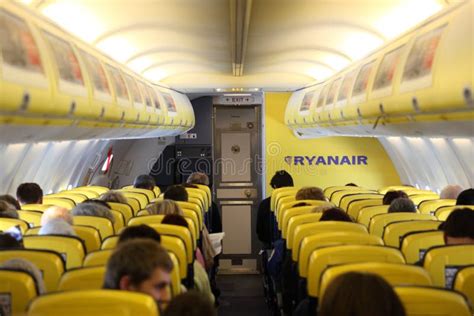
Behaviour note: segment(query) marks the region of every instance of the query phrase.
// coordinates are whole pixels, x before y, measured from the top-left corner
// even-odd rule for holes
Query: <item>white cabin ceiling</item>
[[[273,91],[292,90],[326,78],[436,13],[454,1],[440,0],[17,0],[44,14],[66,30],[147,78],[156,83],[161,83],[188,93],[212,92],[217,88],[260,88]],[[232,57],[233,37],[231,33],[231,8],[240,2],[250,6],[250,22],[248,26],[248,36],[244,37],[245,50],[242,76],[233,76]]]

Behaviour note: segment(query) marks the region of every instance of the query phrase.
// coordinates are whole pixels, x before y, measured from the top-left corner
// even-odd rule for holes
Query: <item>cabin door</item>
[[[220,266],[222,272],[241,273],[257,272],[257,257],[259,246],[255,231],[258,205],[261,198],[261,160],[261,121],[260,117],[261,105],[224,105],[214,104],[214,137],[213,141],[214,147],[214,197],[222,212],[223,231],[226,233],[223,244],[223,254],[221,255]]]

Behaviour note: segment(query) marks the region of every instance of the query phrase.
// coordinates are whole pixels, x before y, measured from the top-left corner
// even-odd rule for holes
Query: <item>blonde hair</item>
[[[113,190],[112,190],[102,194],[98,199],[106,202],[118,203],[127,204],[127,199],[121,192]]]
[[[295,198],[297,200],[317,200],[326,201],[326,199],[323,192],[321,188],[315,187],[304,187],[297,191]]]
[[[184,214],[181,208],[175,201],[167,199],[164,199],[164,200],[156,202],[147,206],[146,209],[149,213],[150,215],[154,214],[155,215],[164,215],[175,214],[183,216]]]

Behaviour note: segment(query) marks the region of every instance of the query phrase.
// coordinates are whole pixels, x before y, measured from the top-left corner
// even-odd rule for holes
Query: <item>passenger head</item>
[[[342,209],[337,207],[332,207],[332,208],[325,210],[322,215],[320,219],[320,221],[338,221],[349,222],[353,222],[353,221],[349,215]]]
[[[110,190],[103,194],[99,197],[99,200],[106,202],[118,203],[127,204],[127,198],[121,192],[113,190]]]
[[[18,186],[16,194],[18,200],[20,204],[42,204],[43,194],[43,192],[41,188],[38,184],[34,183],[23,183]]]
[[[393,202],[392,201],[398,198],[408,198],[408,195],[403,191],[399,190],[395,191],[393,190],[391,191],[387,191],[384,196],[382,201],[383,203],[383,205],[389,205]]]
[[[144,293],[153,297],[157,303],[167,303],[170,298],[170,290],[171,278],[170,274],[173,268],[173,264],[166,250],[155,241],[147,239],[135,239],[124,242],[117,247],[107,262],[103,288],[107,289],[111,289],[131,291]]]
[[[270,182],[270,186],[274,189],[284,187],[290,187],[294,186],[293,178],[292,177],[289,173],[284,170],[278,170],[280,171],[276,171],[275,175],[272,178]]]
[[[19,217],[19,215],[17,211],[14,206],[7,202],[3,200],[0,200],[0,218],[9,218],[18,219]]]
[[[164,217],[161,223],[164,224],[175,225],[184,227],[189,228],[188,224],[185,218],[182,216],[174,214],[169,214]]]
[[[440,194],[440,199],[457,199],[458,195],[463,191],[462,187],[458,185],[447,185],[447,186],[443,188]]]
[[[146,208],[150,215],[156,214],[159,215],[164,215],[173,214],[184,215],[183,211],[181,208],[175,201],[166,199],[165,200],[154,202],[156,203],[150,204],[149,204]]]
[[[459,208],[450,213],[443,226],[445,245],[469,244],[474,244],[474,210],[467,208]]]
[[[23,244],[8,233],[0,233],[0,249],[22,249],[24,248]]]
[[[20,210],[21,208],[20,204],[19,203],[13,196],[6,194],[4,195],[0,195],[0,201],[4,201],[12,205],[16,210]]]
[[[141,238],[142,239],[150,239],[155,241],[159,243],[161,242],[161,237],[159,233],[155,230],[149,226],[144,224],[140,224],[142,225],[133,226],[129,226],[124,229],[120,235],[118,242],[118,244],[120,244],[128,240]]]
[[[0,267],[4,269],[18,271],[23,271],[32,276],[35,281],[38,290],[38,294],[43,294],[46,292],[41,271],[31,262],[20,258],[15,259],[11,259],[3,263]]]
[[[388,213],[405,212],[414,213],[418,212],[417,211],[415,204],[408,198],[398,198],[394,200],[393,200],[388,209]]]
[[[326,199],[323,192],[321,188],[315,187],[303,187],[297,191],[295,198],[297,200],[317,200],[326,201]]]
[[[199,184],[209,186],[209,178],[205,173],[199,172],[194,172],[187,178],[186,183],[189,184]]]
[[[113,224],[115,220],[109,208],[99,203],[91,202],[87,201],[79,204],[71,210],[71,214],[74,216],[91,216],[102,217],[106,218],[110,220],[111,220]],[[98,202],[102,202],[104,201],[100,201]]]
[[[217,316],[217,313],[211,301],[204,295],[194,290],[189,291],[179,295],[174,298],[173,299],[164,312],[164,316]]]
[[[136,177],[133,184],[134,188],[138,188],[143,189],[153,190],[156,184],[155,185],[155,181],[153,177],[149,175],[144,174]]]
[[[41,219],[41,226],[42,226],[46,225],[49,221],[59,219],[61,219],[71,225],[73,225],[73,218],[71,213],[66,208],[55,206],[53,206],[49,208],[42,214]]]
[[[474,205],[474,189],[472,188],[471,188],[461,192],[458,196],[456,201],[456,205]]]
[[[404,308],[399,298],[391,286],[382,278],[374,274],[355,272],[350,272],[337,277],[329,284],[319,305],[319,316],[377,316],[381,315],[388,316],[404,316],[405,312]]]
[[[57,235],[72,236],[76,236],[76,234],[72,226],[67,222],[62,219],[58,218],[57,219],[53,219],[48,221],[47,223],[42,226],[41,227],[38,233],[40,235]]]
[[[177,201],[187,202],[188,200],[188,194],[184,186],[180,185],[173,185],[169,187],[168,187],[164,193],[164,199],[167,199]]]

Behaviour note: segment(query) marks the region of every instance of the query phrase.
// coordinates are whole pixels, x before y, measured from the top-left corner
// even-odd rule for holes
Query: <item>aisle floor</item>
[[[239,316],[248,315],[269,316],[270,314],[265,303],[262,283],[262,279],[260,275],[218,275],[217,282],[221,292],[220,305],[218,311],[218,316]]]

